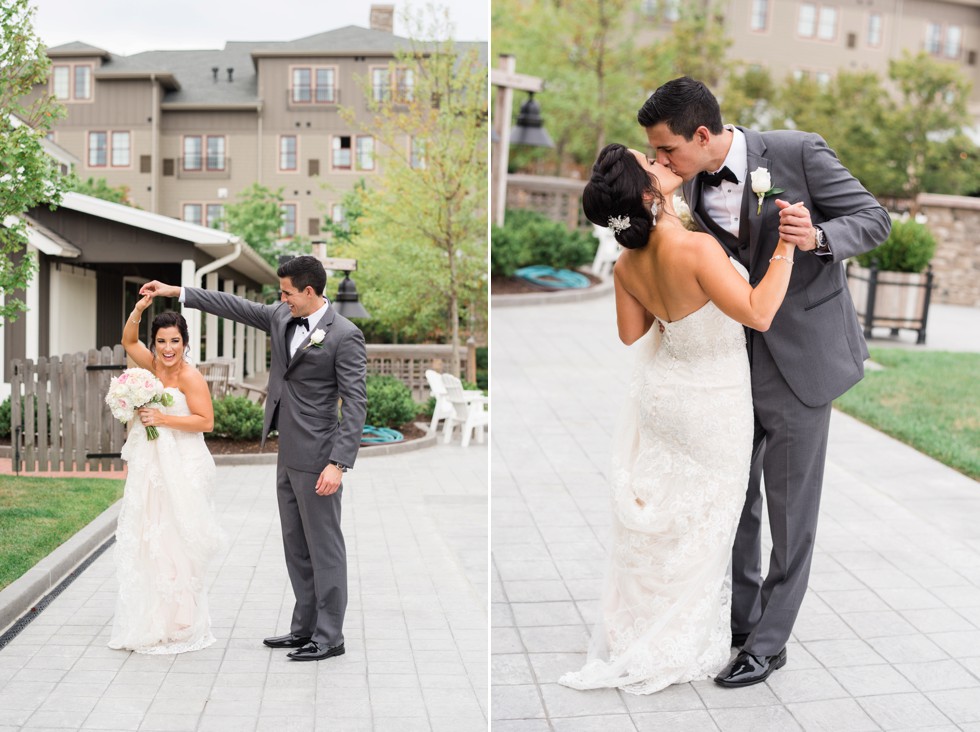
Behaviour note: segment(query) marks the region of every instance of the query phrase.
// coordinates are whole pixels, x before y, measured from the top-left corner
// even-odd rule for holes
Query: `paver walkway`
[[[230,543],[211,572],[210,601],[217,644],[203,651],[176,656],[145,656],[107,649],[116,588],[111,547],[0,652],[0,730],[248,730],[399,730],[474,731],[487,729],[487,446],[475,444],[465,450],[457,444],[360,460],[345,482],[343,521],[349,556],[350,599],[345,630],[347,655],[315,663],[297,663],[261,645],[262,637],[287,631],[293,598],[285,571],[274,489],[275,466],[218,466],[217,506]]]
[[[816,555],[807,596],[788,649],[789,664],[763,684],[740,690],[723,689],[709,680],[676,686],[644,698],[610,690],[578,692],[556,684],[558,676],[581,665],[596,614],[607,541],[608,514],[606,479],[612,429],[624,398],[633,356],[616,338],[613,298],[574,303],[496,309],[493,313],[493,366],[491,634],[491,716],[493,732],[707,730],[980,730],[980,484],[841,414],[834,412]],[[980,350],[980,310],[939,307],[933,311],[929,346]],[[962,325],[945,329],[943,311]]]

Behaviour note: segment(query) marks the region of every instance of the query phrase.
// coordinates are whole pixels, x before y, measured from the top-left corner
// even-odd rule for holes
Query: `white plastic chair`
[[[446,420],[454,415],[453,405],[449,402],[445,384],[444,386],[442,375],[431,369],[427,369],[425,374],[432,395],[436,398],[436,402],[428,430],[430,435],[437,429],[439,421]]]
[[[622,249],[616,240],[613,232],[609,228],[593,225],[593,234],[598,240],[597,248],[592,267],[592,273],[596,276],[603,277],[611,273],[614,266]]]
[[[461,442],[463,447],[468,447],[471,437],[474,432],[478,443],[484,443],[485,428],[489,425],[488,399],[479,392],[469,391],[464,391],[459,378],[451,374],[442,374],[442,380],[447,392],[447,398],[453,409],[453,414],[446,419],[444,431],[444,443],[449,443],[452,438],[454,427],[458,424],[461,429]]]

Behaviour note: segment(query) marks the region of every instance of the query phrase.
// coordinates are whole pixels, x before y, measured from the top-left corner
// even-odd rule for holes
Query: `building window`
[[[827,87],[831,80],[831,76],[830,72],[820,71],[821,72],[816,72],[814,77],[817,84],[823,87]]]
[[[57,65],[53,67],[52,76],[52,93],[58,100],[67,101],[89,101],[92,97],[92,79],[93,67],[88,64],[78,64],[74,65]]]
[[[944,51],[945,57],[954,59],[960,57],[962,36],[962,28],[958,26],[947,26],[945,36]]]
[[[131,162],[131,152],[130,141],[131,137],[129,132],[111,132],[111,167],[129,167]]]
[[[182,217],[185,222],[201,225],[202,221],[202,204],[198,203],[185,203],[183,206],[183,212]]]
[[[398,102],[408,102],[414,99],[414,71],[406,67],[397,67],[393,78],[388,68],[375,68],[371,69],[372,89],[372,99],[376,102],[381,102],[393,99]]]
[[[88,167],[106,167],[108,153],[107,149],[108,143],[108,133],[100,131],[98,132],[90,132],[88,136]]]
[[[207,136],[206,141],[207,152],[206,165],[207,170],[218,171],[223,171],[226,167],[225,144],[225,136]]]
[[[342,204],[338,203],[333,203],[331,209],[331,219],[334,223],[339,224],[344,223],[344,209]]]
[[[356,140],[357,169],[362,170],[374,170],[374,140],[372,136],[358,136]]]
[[[284,237],[290,237],[295,236],[296,232],[297,212],[297,208],[296,204],[281,204],[282,216],[282,225],[280,229],[280,235]]]
[[[414,96],[414,73],[412,69],[404,68],[397,68],[395,74],[396,83],[395,94],[395,101],[404,103],[413,101]]]
[[[332,169],[344,169],[349,170],[351,167],[351,136],[334,136],[332,143],[333,148],[332,163]]]
[[[182,168],[186,171],[198,171],[202,169],[202,140],[201,136],[185,136],[183,142],[183,157]]]
[[[798,34],[802,37],[809,38],[815,35],[816,29],[817,7],[811,3],[803,3],[800,7],[798,21]]]
[[[210,228],[221,228],[222,221],[224,216],[224,208],[222,204],[216,204],[210,203],[206,205],[206,225]]]
[[[751,11],[750,26],[752,31],[763,31],[767,30],[768,24],[768,11],[769,5],[768,0],[753,0]]]
[[[424,142],[414,137],[411,139],[410,158],[410,164],[412,169],[423,169],[426,167],[425,158],[425,149]]]
[[[311,100],[311,72],[310,68],[294,68],[292,71],[292,101],[296,103],[309,103]]]
[[[336,85],[336,67],[293,67],[291,74],[292,83],[291,98],[293,103],[307,104],[312,102],[319,104],[333,104],[337,102]]]
[[[91,98],[91,87],[92,67],[87,65],[76,65],[74,68],[74,98],[77,100],[87,100]]]
[[[817,36],[820,40],[833,41],[836,37],[837,15],[837,10],[835,7],[821,6],[818,15],[818,21]]]
[[[882,43],[882,18],[881,14],[873,13],[869,17],[867,42],[870,47],[880,47]]]
[[[67,66],[59,65],[53,67],[52,77],[53,95],[59,100],[66,100],[70,99],[70,85],[71,67]]]
[[[317,103],[336,103],[336,88],[335,81],[336,73],[334,68],[317,68],[315,71],[315,78],[316,82],[315,91],[315,99]]]
[[[927,25],[926,40],[926,51],[931,54],[935,55],[939,55],[942,45],[942,25],[935,23],[930,23]]]
[[[295,171],[298,169],[297,156],[297,139],[295,135],[285,135],[280,137],[279,148],[279,171]]]

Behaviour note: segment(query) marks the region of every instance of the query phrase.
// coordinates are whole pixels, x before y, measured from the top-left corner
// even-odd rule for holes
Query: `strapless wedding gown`
[[[206,587],[207,566],[222,544],[222,534],[216,520],[212,497],[216,466],[201,434],[158,427],[159,437],[149,442],[144,427],[137,422],[131,429],[121,456],[128,462],[128,473],[116,534],[115,561],[119,588],[109,647],[151,654],[172,654],[203,649],[213,643]],[[183,416],[191,414],[183,393],[174,388],[167,389],[174,399],[172,406],[161,408],[164,413]]]
[[[559,683],[578,689],[617,687],[634,694],[649,694],[672,684],[707,678],[717,673],[730,660],[731,550],[746,492],[753,432],[750,376],[743,328],[710,303],[673,324],[656,320],[651,330],[638,344],[638,361],[631,383],[627,406],[614,440],[611,483],[613,539],[599,619],[591,641],[587,663],[580,671],[564,674]]]

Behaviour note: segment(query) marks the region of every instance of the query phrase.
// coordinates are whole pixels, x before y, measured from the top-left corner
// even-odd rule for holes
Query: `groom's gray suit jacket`
[[[813,224],[822,227],[833,255],[819,256],[812,252],[796,251],[792,276],[785,300],[763,338],[782,374],[797,397],[809,407],[830,403],[862,378],[868,351],[847,286],[843,259],[872,250],[888,236],[891,224],[887,212],[844,166],[819,135],[797,131],[758,132],[740,127],[746,137],[748,174],[760,167],[769,171],[773,187],[785,189],[778,197],[791,203],[802,201],[810,212]],[[761,214],[757,214],[758,200],[746,179],[742,210],[743,241],[747,240],[747,250],[728,252],[746,264],[753,287],[763,278],[779,237],[776,196],[764,198]],[[695,220],[704,231],[711,231],[700,212],[701,186],[697,177],[683,184],[683,192]]]
[[[319,322],[310,324],[310,333],[320,328],[326,333],[320,347],[310,345],[309,337],[289,358],[285,337],[291,315],[285,303],[266,305],[252,302],[227,293],[188,287],[185,291],[185,305],[247,324],[270,334],[272,354],[264,421],[263,444],[276,418],[279,435],[279,462],[289,468],[317,474],[332,460],[353,467],[358,451],[366,415],[366,352],[363,335],[358,327],[329,307]],[[338,420],[338,397],[343,399],[343,420]]]

